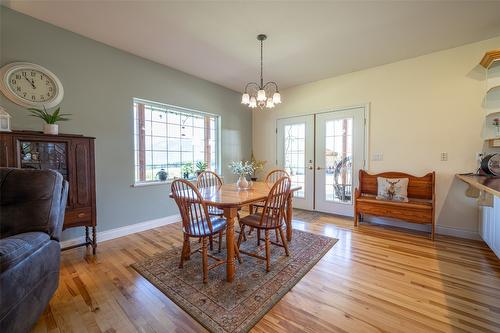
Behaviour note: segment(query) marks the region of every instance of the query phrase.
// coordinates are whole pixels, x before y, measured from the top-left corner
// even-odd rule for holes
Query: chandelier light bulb
[[[249,101],[249,106],[250,108],[254,108],[257,107],[257,102],[255,97],[253,96],[252,96]]]
[[[242,96],[241,104],[246,104],[246,105],[250,103],[250,97],[248,93],[244,93]]]
[[[267,100],[266,107],[269,108],[274,108],[275,104],[274,106],[273,100],[272,98],[268,98]]]
[[[265,90],[261,89],[260,89],[257,94],[257,101],[266,101],[266,95]]]
[[[279,92],[275,92],[273,95],[272,100],[274,104],[280,104],[281,102],[281,96]]]

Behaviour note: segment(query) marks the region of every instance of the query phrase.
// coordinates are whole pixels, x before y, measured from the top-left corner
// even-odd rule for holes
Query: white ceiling
[[[500,35],[500,1],[484,2],[480,1],[460,2],[453,1],[357,2],[315,2],[311,1],[275,2],[246,2],[94,1],[0,1],[15,10],[112,46],[208,80],[237,91],[241,90],[245,82],[258,80],[259,58],[257,33],[267,33],[268,39],[264,44],[264,79],[278,82],[281,89],[358,70],[494,37]]]

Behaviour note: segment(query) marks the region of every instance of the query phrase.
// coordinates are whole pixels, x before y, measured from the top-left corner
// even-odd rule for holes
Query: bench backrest
[[[422,177],[418,177],[408,174],[400,172],[387,172],[376,174],[369,174],[363,170],[359,170],[359,185],[361,194],[368,194],[377,195],[377,177],[392,178],[409,178],[408,191],[408,197],[410,198],[431,200],[433,199],[435,184],[435,172],[429,173]]]

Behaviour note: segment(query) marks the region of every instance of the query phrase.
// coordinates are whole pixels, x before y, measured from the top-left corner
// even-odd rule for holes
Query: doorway
[[[366,131],[367,108],[363,106],[310,115],[287,118],[278,120],[276,132],[277,138],[277,165],[287,171],[290,175],[293,185],[300,185],[302,189],[294,193],[294,206],[306,210],[313,210],[347,216],[353,216],[353,200],[354,190],[357,185],[359,170],[365,167]]]

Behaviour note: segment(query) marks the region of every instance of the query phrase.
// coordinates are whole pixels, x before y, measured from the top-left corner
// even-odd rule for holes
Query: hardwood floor
[[[340,240],[305,277],[253,328],[253,332],[500,332],[500,261],[483,242],[460,239],[438,235],[435,242],[431,242],[426,234],[363,223],[354,229],[352,220],[324,214],[301,211],[295,211],[294,228],[335,237]],[[91,256],[91,251],[81,248],[63,252],[60,285],[48,308],[32,332],[205,332],[204,328],[172,302],[129,266],[135,261],[183,243],[178,223],[101,243],[96,258]]]

